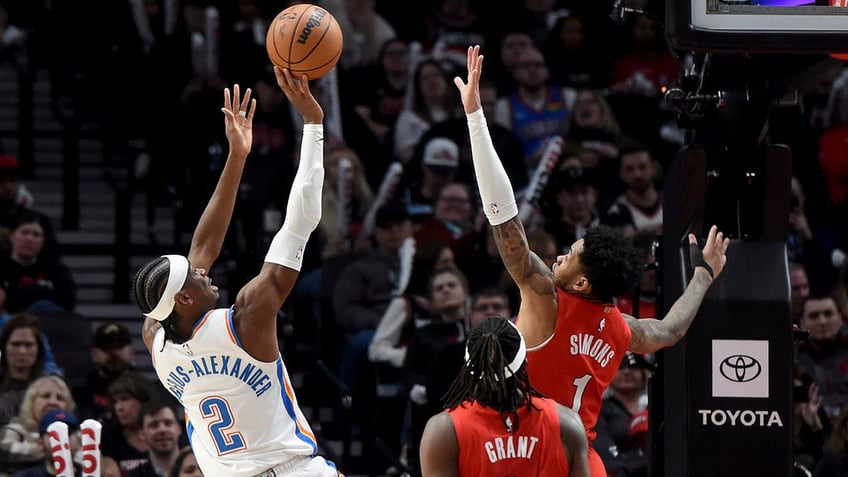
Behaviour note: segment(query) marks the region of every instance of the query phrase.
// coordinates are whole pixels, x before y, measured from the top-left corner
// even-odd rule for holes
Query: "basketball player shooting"
[[[468,48],[466,83],[459,76],[453,80],[460,92],[469,128],[474,166],[484,213],[492,226],[499,253],[508,271],[520,290],[521,302],[517,323],[526,340],[529,377],[535,389],[580,413],[590,441],[595,437],[594,427],[600,411],[603,393],[615,375],[626,352],[649,353],[674,345],[686,334],[708,289],[724,268],[729,240],[712,225],[703,249],[698,252],[696,236],[689,234],[690,249],[696,253],[693,276],[684,292],[662,320],[640,319],[621,314],[613,303],[613,297],[622,295],[637,282],[644,267],[643,254],[625,237],[605,226],[592,228],[549,268],[527,245],[527,240],[510,181],[493,146],[481,106],[478,88],[483,59],[478,46]],[[592,476],[607,476],[603,463],[595,450],[589,446],[589,462]]]
[[[137,272],[134,282],[135,298],[146,317],[141,334],[160,382],[185,406],[189,441],[204,475],[241,477],[266,476],[341,476],[333,464],[317,455],[317,442],[298,405],[277,343],[276,316],[298,277],[306,241],[320,221],[323,177],[323,110],[311,94],[305,76],[296,81],[287,70],[274,67],[277,83],[304,120],[300,161],[289,196],[284,224],[272,241],[259,274],[240,289],[232,307],[216,308],[219,293],[207,273],[219,254],[230,221],[242,171],[252,143],[252,122],[256,107],[249,88],[241,98],[239,86],[224,90],[224,119],[230,154],[215,189],[195,229],[188,256],[166,255],[148,262]]]

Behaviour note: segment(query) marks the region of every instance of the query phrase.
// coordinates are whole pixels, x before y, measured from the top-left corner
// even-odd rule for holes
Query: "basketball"
[[[313,4],[295,4],[281,11],[270,23],[266,37],[266,48],[270,61],[276,66],[289,69],[295,78],[299,78],[304,74],[311,80],[320,78],[332,69],[340,58],[343,47],[343,37],[341,29],[334,16],[325,9]]]

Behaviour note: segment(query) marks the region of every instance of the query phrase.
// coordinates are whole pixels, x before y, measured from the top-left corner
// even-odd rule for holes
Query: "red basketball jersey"
[[[475,402],[466,403],[448,412],[453,422],[459,445],[459,477],[471,477],[501,475],[514,476],[567,476],[570,470],[561,438],[559,420],[555,401],[544,398],[533,398],[533,403],[540,411],[530,410],[524,405],[518,411],[520,427],[515,428],[511,417],[505,417],[495,410],[480,405]]]
[[[531,385],[547,396],[579,413],[591,441],[596,437],[594,429],[601,407],[603,394],[617,372],[621,361],[630,345],[631,339],[630,328],[615,305],[591,302],[558,289],[558,315],[554,334],[548,341],[527,351],[527,367]]]

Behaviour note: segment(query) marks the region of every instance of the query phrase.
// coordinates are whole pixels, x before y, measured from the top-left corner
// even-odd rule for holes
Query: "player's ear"
[[[591,292],[591,283],[585,276],[581,275],[576,281],[573,285],[573,290],[577,292],[588,294]]]
[[[184,290],[180,290],[175,297],[175,302],[181,305],[190,305],[193,300],[191,296]]]

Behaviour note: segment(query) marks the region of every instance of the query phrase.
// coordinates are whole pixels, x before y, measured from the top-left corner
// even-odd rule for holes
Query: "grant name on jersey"
[[[537,443],[540,439],[535,436],[513,436],[511,435],[505,438],[501,437],[497,437],[484,443],[484,449],[491,463],[495,463],[500,460],[518,458],[531,459],[534,450]]]
[[[190,366],[177,366],[167,373],[166,386],[173,395],[180,399],[186,387],[192,380],[212,375],[218,376],[227,375],[241,381],[252,389],[258,397],[270,389],[273,382],[269,376],[260,368],[249,362],[244,362],[243,358],[226,355],[212,355],[191,359]]]
[[[570,353],[573,355],[585,355],[595,359],[604,368],[615,354],[613,349],[601,339],[589,334],[578,333],[570,336]]]

